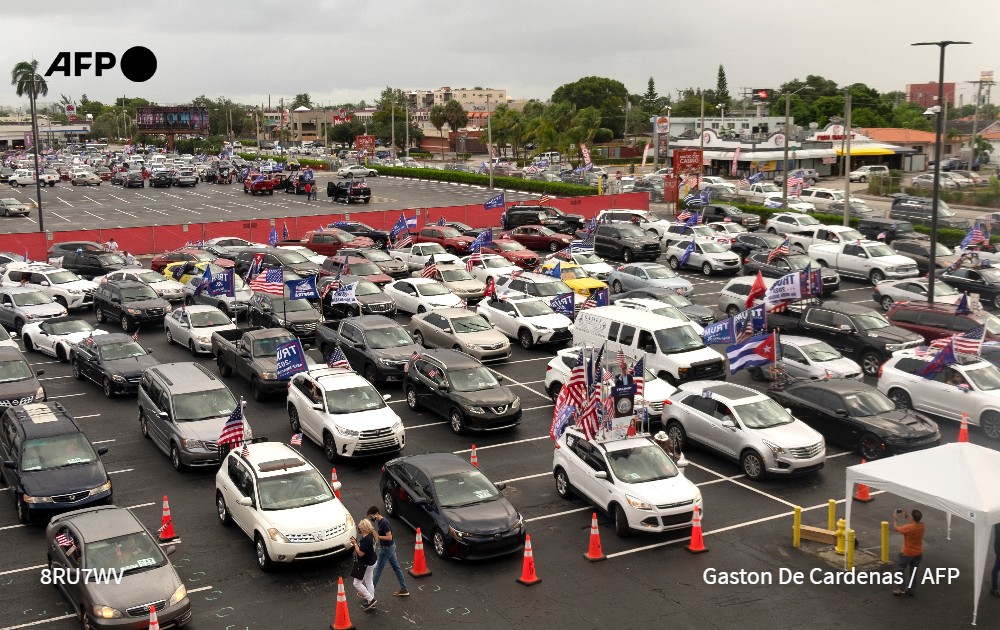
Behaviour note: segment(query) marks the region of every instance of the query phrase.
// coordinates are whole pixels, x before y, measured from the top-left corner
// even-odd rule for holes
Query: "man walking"
[[[376,587],[387,562],[391,565],[399,583],[399,589],[393,595],[401,597],[409,595],[406,584],[404,575],[400,567],[396,554],[396,549],[390,525],[387,519],[382,516],[376,506],[372,506],[367,510],[367,515],[376,524],[376,537],[379,543],[379,552],[373,578],[373,582]]]
[[[917,574],[922,558],[922,541],[926,526],[921,522],[922,516],[921,511],[915,509],[909,515],[903,510],[897,510],[893,516],[893,528],[905,538],[896,566],[903,575],[903,584],[906,588],[897,588],[892,592],[897,596],[907,595],[912,597],[914,584],[917,579]],[[908,522],[903,525],[898,525],[898,519],[902,515]]]

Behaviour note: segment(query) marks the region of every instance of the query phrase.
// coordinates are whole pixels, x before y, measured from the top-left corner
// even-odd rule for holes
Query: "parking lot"
[[[708,554],[693,555],[684,550],[688,532],[618,538],[608,516],[598,514],[606,562],[590,564],[585,560],[592,507],[577,499],[559,499],[552,477],[551,403],[542,383],[552,349],[515,349],[510,360],[492,366],[522,399],[523,423],[513,431],[456,437],[441,417],[409,411],[398,385],[381,389],[407,429],[406,454],[448,451],[467,457],[475,443],[481,470],[494,481],[506,481],[506,495],[527,521],[541,584],[528,588],[514,582],[521,573],[521,554],[480,562],[440,561],[429,552],[430,577],[410,580],[411,597],[394,599],[395,577],[387,570],[379,587],[378,609],[363,613],[349,584],[350,556],[287,567],[266,575],[257,568],[250,540],[236,530],[220,527],[214,507],[214,469],[175,473],[165,456],[139,434],[135,397],[108,399],[90,382],[74,380],[69,366],[37,353],[27,355],[34,368],[46,370],[41,379],[50,400],[65,405],[95,444],[111,449],[104,460],[114,482],[115,505],[130,507],[152,532],[160,526],[162,496],[167,494],[180,542],[172,559],[190,594],[196,628],[327,628],[334,616],[337,576],[345,577],[353,623],[360,628],[539,628],[600,628],[656,624],[686,628],[745,627],[888,627],[926,627],[932,613],[935,627],[966,626],[971,619],[972,569],[971,526],[956,519],[949,542],[942,513],[926,508],[925,567],[958,567],[962,575],[955,584],[922,587],[914,599],[892,597],[891,587],[826,585],[769,586],[705,584],[704,570],[778,572],[779,568],[838,570],[808,551],[791,548],[792,509],[803,506],[805,524],[824,525],[828,498],[840,501],[838,516],[843,516],[844,468],[860,462],[858,454],[830,446],[825,469],[809,476],[753,482],[741,475],[738,465],[696,448],[684,453],[690,462],[685,474],[700,487],[705,503],[704,528]],[[250,199],[238,188],[201,184],[195,189],[56,189],[45,194],[64,199],[73,222],[110,220],[91,209],[116,196],[129,202],[113,209],[135,223],[149,223],[151,213],[176,222],[176,212],[200,213],[199,222],[248,206],[278,217],[312,213],[315,205],[290,195]],[[69,628],[80,626],[55,588],[39,584],[45,557],[41,524],[18,525],[12,500],[0,502],[0,588],[0,630],[30,627]],[[344,503],[357,519],[379,502],[377,482],[383,458],[336,462]],[[246,417],[256,436],[287,443],[291,435],[283,399],[253,402],[245,380],[226,379],[234,394],[247,399]],[[888,495],[878,495],[872,503],[855,505],[854,521],[860,548],[878,553],[879,521],[891,519],[893,508],[912,507]],[[399,190],[425,190],[429,205],[447,205],[462,199],[481,204],[482,190],[379,179],[372,183],[376,195],[395,200]],[[193,360],[188,352],[166,343],[162,328],[146,327],[138,338],[161,362]],[[714,305],[727,279],[689,274],[696,304]],[[873,306],[870,286],[845,280],[834,299]],[[404,568],[413,558],[414,534],[403,522],[392,522]],[[978,614],[980,627],[1000,626],[1000,602],[985,594]],[[307,441],[300,449],[322,471],[331,468],[320,447]],[[957,439],[957,425],[940,421],[945,442]],[[997,446],[973,429],[972,442]],[[760,387],[742,372],[731,380]],[[215,372],[214,361],[203,356],[196,360]],[[899,536],[892,536],[892,558],[898,552]],[[93,312],[76,312],[80,316],[94,322]]]

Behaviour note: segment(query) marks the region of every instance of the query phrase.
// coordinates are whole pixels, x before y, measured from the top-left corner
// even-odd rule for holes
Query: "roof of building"
[[[926,143],[933,143],[935,140],[935,133],[903,128],[864,128],[860,131],[865,135],[876,141],[881,142],[901,144]]]

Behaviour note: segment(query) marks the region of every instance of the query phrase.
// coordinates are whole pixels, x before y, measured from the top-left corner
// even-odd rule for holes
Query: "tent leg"
[[[951,535],[951,530],[952,514],[949,512],[946,513],[947,531],[947,540],[949,541],[951,540],[950,533]]]

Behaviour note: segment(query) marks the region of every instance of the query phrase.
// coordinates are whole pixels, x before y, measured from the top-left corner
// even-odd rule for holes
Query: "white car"
[[[768,233],[775,234],[787,234],[807,230],[813,226],[820,225],[820,222],[814,217],[809,215],[798,213],[780,212],[772,215],[765,224],[765,228]]]
[[[211,337],[213,332],[227,330],[236,330],[236,325],[227,314],[213,306],[203,305],[190,305],[174,310],[164,318],[164,324],[165,334],[168,345],[175,343],[188,348],[195,357],[200,353],[212,353]]]
[[[20,349],[16,342],[10,335],[4,326],[0,326],[0,348],[7,347],[14,348],[20,350]]]
[[[654,313],[660,315],[673,319],[686,322],[694,329],[699,336],[702,336],[704,329],[699,323],[693,321],[678,308],[655,299],[647,298],[625,298],[615,301],[613,304],[641,311]]]
[[[9,177],[6,181],[13,187],[25,187],[30,185],[33,186],[36,184],[35,175],[33,170],[25,169],[17,169],[14,174]]]
[[[909,278],[898,280],[886,280],[879,283],[873,289],[873,300],[881,306],[884,311],[888,311],[892,306],[894,302],[927,302],[928,282],[925,278]],[[945,282],[935,282],[934,302],[939,304],[958,305],[963,295]]]
[[[91,281],[82,279],[71,271],[50,266],[46,263],[15,263],[7,264],[5,274],[0,281],[3,286],[21,286],[20,277],[25,272],[30,273],[30,279],[27,286],[38,289],[58,302],[67,310],[92,306],[94,302],[94,294],[98,285]]]
[[[953,363],[938,372],[934,378],[929,379],[919,374],[920,370],[936,357],[934,351],[919,357],[914,350],[896,351],[880,368],[877,388],[885,394],[899,406],[940,416],[957,421],[961,421],[963,412],[967,413],[968,424],[980,427],[986,436],[994,440],[1000,440],[1000,370],[988,361],[980,357],[958,354],[958,363]]]
[[[158,296],[170,302],[184,301],[183,285],[154,271],[145,269],[125,269],[111,272],[105,275],[94,278],[94,282],[99,284],[109,281],[127,280],[139,282],[146,284],[156,292]]]
[[[688,238],[675,243],[668,248],[665,254],[671,269],[678,271],[683,267],[700,269],[704,275],[709,276],[718,273],[734,274],[739,273],[741,266],[740,257],[718,242],[706,240],[696,240],[694,250],[689,256],[685,264],[681,266],[680,261],[692,239]]]
[[[495,282],[499,277],[507,275],[512,272],[519,270],[520,268],[512,264],[503,256],[486,254],[481,256],[481,260],[471,266],[470,272],[473,277],[486,284],[488,278],[492,278]],[[462,258],[463,263],[467,265],[469,256]]]
[[[601,442],[587,440],[578,429],[567,429],[559,439],[553,453],[553,470],[557,493],[567,499],[577,494],[614,518],[616,533],[623,538],[633,531],[660,532],[691,527],[695,508],[703,513],[702,497],[698,488],[686,478],[676,463],[648,435]]]
[[[330,483],[308,460],[290,446],[275,441],[246,444],[247,457],[242,456],[241,449],[232,449],[222,463],[215,477],[217,516],[223,525],[236,524],[254,543],[255,554],[259,568],[264,571],[271,571],[277,562],[283,564],[351,552],[350,538],[355,536],[355,521],[334,493],[340,489],[340,482]]]
[[[430,278],[406,278],[390,283],[384,287],[383,292],[394,300],[399,310],[414,314],[440,308],[460,307],[462,300],[443,284]]]
[[[322,447],[328,460],[334,462],[338,457],[349,458],[395,453],[402,450],[405,444],[405,432],[401,419],[385,402],[389,395],[382,395],[368,381],[350,369],[320,367],[296,374],[289,383],[286,405],[292,432],[300,433]]]
[[[615,268],[610,265],[603,259],[595,254],[592,249],[588,251],[579,251],[570,253],[571,262],[574,262],[582,267],[590,277],[606,282]],[[554,254],[550,254],[547,258],[558,257]]]
[[[528,349],[538,344],[571,342],[573,326],[571,319],[563,314],[554,312],[547,300],[528,297],[517,297],[503,300],[487,299],[480,302],[476,311],[497,329],[509,337],[518,340],[524,348]]]
[[[70,180],[72,185],[76,186],[80,185],[85,186],[100,186],[102,181],[96,174],[90,171],[82,171],[74,174]]]
[[[22,342],[26,351],[37,351],[55,358],[62,362],[68,361],[70,354],[70,346],[78,343],[89,337],[107,334],[107,331],[96,329],[86,320],[62,318],[56,318],[43,321],[29,323],[24,325],[21,331]]]
[[[337,172],[341,178],[346,178],[353,177],[357,178],[370,177],[378,177],[378,171],[361,165],[352,165],[350,166],[342,167]]]
[[[717,308],[728,317],[733,317],[740,312],[747,309],[746,302],[753,284],[756,280],[755,276],[742,276],[733,278],[723,286],[720,292]],[[771,278],[764,278],[765,287],[769,288],[776,280]],[[763,303],[763,298],[756,298],[753,304],[755,306]]]
[[[312,250],[305,246],[289,245],[280,245],[279,248],[296,251],[304,256],[310,261],[320,265],[326,260],[327,256],[317,254]]]
[[[839,351],[823,341],[811,338],[791,335],[783,335],[778,338],[782,354],[779,362],[790,377],[801,379],[818,380],[837,378],[861,380],[863,375],[861,368],[856,362],[842,355]],[[762,381],[768,374],[767,370],[752,367],[749,371],[752,378]]]

